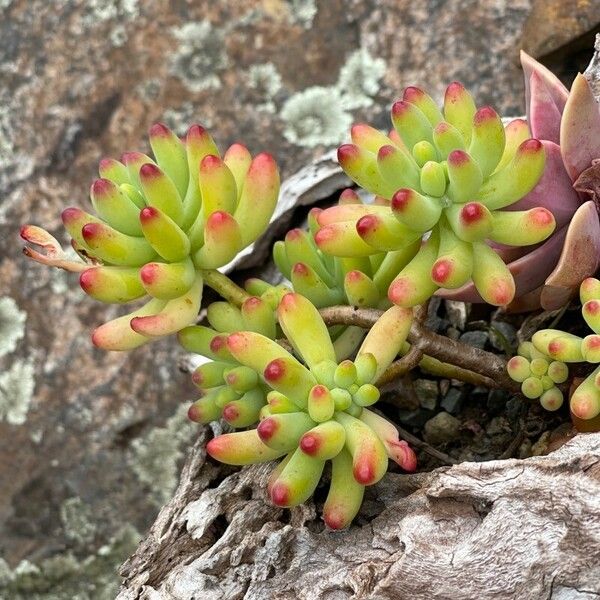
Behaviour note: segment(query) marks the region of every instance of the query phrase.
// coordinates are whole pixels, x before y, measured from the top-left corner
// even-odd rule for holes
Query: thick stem
[[[201,273],[205,283],[211,288],[221,295],[227,301],[239,307],[250,295],[242,288],[233,282],[230,278],[216,270],[212,269],[202,270]]]
[[[407,340],[425,355],[484,377],[492,387],[499,387],[516,393],[520,392],[520,386],[508,376],[505,360],[495,354],[476,348],[429,331],[416,319],[412,326]],[[330,325],[337,324],[355,325],[366,328],[371,328],[384,312],[376,309],[359,309],[348,306],[338,306],[322,309],[320,312],[326,324]],[[441,365],[427,361],[432,369],[440,370]],[[450,377],[458,378],[460,371]],[[449,370],[444,366],[445,371]]]

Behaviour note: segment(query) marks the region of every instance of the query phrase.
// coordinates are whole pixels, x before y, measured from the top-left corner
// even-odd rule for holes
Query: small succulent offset
[[[265,294],[264,298],[252,296],[245,300],[239,308],[227,302],[215,302],[207,308],[207,317],[212,328],[199,325],[191,325],[181,330],[178,335],[180,344],[187,350],[209,359],[195,370],[192,375],[192,381],[201,390],[202,396],[189,407],[188,416],[193,422],[208,423],[222,417],[233,427],[246,427],[258,422],[260,411],[266,403],[267,390],[256,371],[242,364],[228,351],[226,343],[228,334],[241,330],[254,332],[273,339],[276,337],[277,327],[275,312],[279,299],[287,290],[280,288],[273,288],[274,293]]]
[[[482,300],[494,305],[507,305],[515,297],[515,282],[501,255],[509,253],[510,248],[537,244],[553,233],[555,222],[552,212],[542,206],[523,211],[512,210],[514,204],[534,188],[544,170],[545,154],[541,141],[529,138],[526,127],[511,123],[505,128],[496,112],[490,107],[476,108],[474,101],[461,84],[452,82],[446,90],[443,113],[425,92],[415,87],[406,88],[402,99],[392,106],[392,121],[395,129],[389,137],[366,125],[355,125],[351,132],[353,143],[340,146],[337,157],[343,169],[356,183],[381,199],[378,205],[342,205],[325,210],[316,217],[320,227],[314,238],[323,252],[339,257],[364,257],[380,252],[405,250],[405,264],[389,287],[389,299],[397,305],[408,307],[424,302],[440,288],[453,291],[452,296],[461,298],[461,287],[473,282]]]
[[[389,309],[367,335],[353,362],[347,359],[338,364],[328,331],[316,308],[300,294],[288,293],[282,299],[277,310],[280,326],[303,364],[276,342],[255,332],[243,331],[231,334],[227,339],[227,349],[235,359],[257,374],[270,390],[267,396],[268,403],[260,412],[260,422],[256,429],[220,435],[208,443],[207,450],[212,457],[225,463],[240,465],[270,461],[285,456],[271,476],[269,490],[270,498],[277,506],[290,507],[302,503],[312,495],[321,477],[326,461],[332,460],[332,473],[329,493],[324,506],[324,519],[329,527],[337,529],[347,526],[359,510],[365,487],[380,481],[387,469],[388,456],[410,472],[416,468],[416,456],[405,442],[399,440],[397,431],[391,423],[367,408],[379,400],[379,389],[373,384],[394,359],[406,339],[412,320],[412,310],[396,307]]]
[[[582,305],[582,315],[585,321],[594,333],[583,338],[557,329],[545,329],[537,332],[532,336],[532,341],[536,349],[552,359],[568,363],[588,362],[594,364],[600,363],[600,280],[593,278],[587,278],[580,285],[580,298]],[[572,394],[570,400],[570,408],[572,413],[580,419],[589,420],[600,414],[600,366],[598,366],[579,386]]]
[[[507,364],[507,369],[510,376],[514,381],[521,383],[521,390],[524,396],[530,399],[540,398],[540,403],[546,410],[553,411],[557,410],[562,406],[564,398],[562,391],[556,386],[567,381],[569,374],[568,366],[563,361],[553,360],[536,348],[532,342],[524,342],[519,345],[518,355],[511,358]]]
[[[91,201],[97,217],[79,208],[67,208],[62,214],[63,223],[72,239],[72,245],[86,262],[70,261],[56,240],[45,231],[35,226],[23,226],[21,234],[26,241],[46,249],[45,255],[29,247],[25,252],[32,258],[46,264],[80,272],[80,285],[87,294],[102,302],[125,303],[144,297],[150,298],[141,308],[98,327],[91,336],[95,345],[106,350],[129,350],[158,337],[175,333],[196,320],[202,299],[203,270],[213,270],[226,264],[263,232],[269,221],[278,198],[279,176],[275,160],[265,152],[253,158],[242,144],[232,144],[222,159],[210,134],[198,124],[190,127],[183,142],[164,125],[157,123],[149,131],[150,144],[156,160],[140,152],[126,152],[119,161],[110,158],[100,161],[99,177],[91,186]]]

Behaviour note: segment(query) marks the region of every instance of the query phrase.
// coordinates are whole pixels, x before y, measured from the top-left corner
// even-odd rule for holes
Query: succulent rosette
[[[536,332],[532,338],[533,344],[537,350],[554,360],[569,363],[585,362],[600,365],[600,282],[597,278],[587,278],[580,284],[580,298],[582,305],[582,316],[594,333],[582,338],[576,335],[555,329],[546,329]],[[598,366],[577,388],[572,394],[570,400],[570,411],[579,419],[588,420],[600,415],[600,366]]]
[[[202,396],[189,407],[188,416],[193,422],[206,423],[222,418],[234,427],[246,427],[254,424],[258,421],[260,412],[266,402],[267,389],[256,371],[242,364],[228,351],[226,341],[231,332],[243,330],[258,333],[274,340],[278,331],[275,312],[279,299],[290,290],[272,287],[263,297],[253,296],[249,297],[238,307],[227,302],[215,302],[207,307],[207,317],[210,327],[199,325],[192,325],[184,328],[178,334],[179,343],[188,351],[199,355],[209,360],[197,366],[192,375],[192,381],[200,389]]]
[[[174,333],[196,320],[201,302],[204,270],[216,269],[230,262],[240,250],[252,243],[266,228],[278,199],[279,179],[277,167],[272,157],[264,152],[253,158],[242,144],[233,144],[222,158],[210,134],[199,125],[191,126],[183,141],[160,122],[150,129],[149,137],[154,159],[140,152],[126,152],[119,161],[110,158],[100,161],[99,178],[92,184],[90,195],[96,216],[78,208],[67,208],[61,216],[76,251],[94,266],[68,261],[55,239],[38,227],[23,226],[21,234],[28,242],[46,247],[46,255],[28,247],[25,252],[39,262],[81,272],[80,285],[86,293],[98,300],[110,303],[126,303],[144,297],[149,299],[141,308],[98,327],[92,337],[94,344],[106,350],[129,350],[156,338]]]
[[[541,141],[531,139],[521,120],[504,126],[498,114],[490,107],[476,108],[474,101],[461,84],[452,82],[447,88],[442,112],[425,92],[415,87],[406,88],[402,99],[392,106],[393,132],[388,136],[366,125],[353,126],[351,133],[353,143],[341,146],[337,152],[340,165],[352,180],[379,199],[376,205],[345,205],[329,208],[316,216],[320,229],[314,236],[322,252],[341,257],[366,257],[381,252],[404,251],[404,262],[388,290],[389,299],[397,305],[409,307],[423,302],[438,290],[450,290],[453,297],[471,300],[483,300],[494,305],[507,305],[515,297],[515,279],[505,261],[516,248],[538,244],[554,232],[555,222],[553,214],[542,206],[514,211],[514,205],[534,188],[544,170],[545,154]],[[528,273],[516,273],[516,286],[527,285]],[[471,282],[477,291],[474,298],[467,290]]]
[[[546,152],[546,167],[543,175],[535,189],[514,207],[522,210],[538,205],[546,206],[555,216],[557,223],[556,231],[543,245],[516,261],[517,269],[529,273],[528,289],[532,292],[521,301],[522,308],[535,308],[540,305],[549,311],[558,308],[575,296],[582,281],[597,271],[600,255],[600,224],[597,207],[599,199],[600,165],[596,163],[600,156],[600,107],[584,74],[577,75],[569,91],[552,72],[522,51],[521,59],[525,80],[527,120],[532,135],[541,140]]]
[[[416,468],[416,459],[413,451],[399,437],[395,426],[369,408],[380,398],[375,382],[393,360],[406,340],[412,319],[412,310],[398,307],[391,307],[370,331],[353,361],[345,360],[338,364],[328,331],[316,308],[300,294],[288,293],[282,299],[277,310],[280,325],[293,348],[304,364],[274,341],[258,333],[247,331],[233,333],[227,337],[227,351],[241,364],[257,373],[268,388],[267,404],[260,412],[260,422],[255,429],[221,435],[208,442],[207,450],[212,457],[228,464],[243,465],[284,458],[274,470],[269,483],[269,495],[275,506],[290,507],[302,503],[312,495],[321,477],[326,461],[332,461],[332,474],[329,492],[324,507],[324,519],[329,527],[337,529],[347,526],[359,510],[365,487],[380,480],[386,472],[389,457],[409,472]]]
[[[369,256],[349,257],[338,257],[324,253],[316,244],[314,236],[319,229],[318,219],[323,209],[313,208],[309,214],[309,232],[296,228],[289,231],[284,239],[275,243],[273,249],[274,260],[279,270],[292,284],[294,290],[307,298],[318,308],[322,308],[339,304],[348,304],[358,307],[368,307],[387,308],[390,304],[386,294],[390,283],[406,260],[407,250],[375,253]],[[340,195],[338,206],[366,206],[354,190],[346,189]]]
[[[518,355],[511,358],[507,364],[507,370],[510,377],[515,381],[521,383],[521,390],[524,396],[530,399],[539,398],[541,404],[546,410],[553,411],[557,410],[562,406],[564,398],[562,392],[556,385],[567,381],[569,374],[568,366],[562,361],[553,360],[546,354],[539,351],[532,342],[524,342],[519,345]]]

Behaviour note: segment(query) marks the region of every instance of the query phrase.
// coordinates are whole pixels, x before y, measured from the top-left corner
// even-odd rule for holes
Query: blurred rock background
[[[424,0],[420,2],[381,0],[0,0],[0,599],[113,599],[118,585],[116,568],[131,552],[173,490],[195,427],[186,421],[186,401],[194,395],[192,387],[177,365],[182,353],[173,340],[164,340],[128,354],[105,354],[92,346],[88,335],[93,326],[117,315],[120,310],[85,299],[74,277],[24,260],[17,230],[22,223],[43,224],[64,243],[59,213],[66,205],[86,205],[88,188],[100,158],[135,149],[147,151],[145,133],[159,119],[181,133],[194,121],[209,128],[222,147],[242,139],[254,153],[266,149],[276,155],[285,177],[346,138],[350,124],[360,119],[387,128],[389,106],[405,85],[418,84],[440,99],[446,84],[458,78],[473,92],[479,104],[490,103],[505,115],[523,113],[522,83],[517,54],[521,46],[555,70],[567,82],[588,63],[600,15],[600,0]]]

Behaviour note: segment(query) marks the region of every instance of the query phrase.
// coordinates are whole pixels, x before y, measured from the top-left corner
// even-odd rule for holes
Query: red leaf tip
[[[257,427],[257,432],[260,439],[264,442],[270,440],[279,428],[278,422],[271,417],[267,417],[260,422]]]

